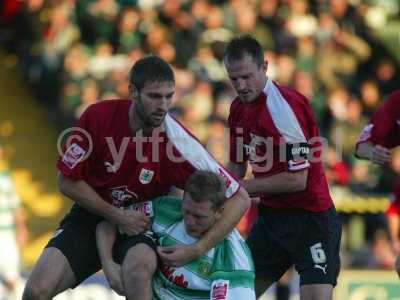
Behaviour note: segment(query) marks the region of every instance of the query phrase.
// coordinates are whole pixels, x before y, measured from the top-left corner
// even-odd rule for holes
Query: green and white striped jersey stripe
[[[227,285],[225,297],[220,297],[215,299],[255,299],[254,290],[254,268],[250,252],[246,244],[238,232],[235,230],[221,242],[197,259],[184,266],[177,268],[163,267],[157,271],[153,281],[154,299],[213,299],[212,290],[213,282],[220,280]],[[153,230],[157,235],[160,246],[166,246],[180,244],[194,244],[198,239],[187,234],[184,225],[181,212],[181,199],[172,197],[161,197],[153,200],[154,215]]]

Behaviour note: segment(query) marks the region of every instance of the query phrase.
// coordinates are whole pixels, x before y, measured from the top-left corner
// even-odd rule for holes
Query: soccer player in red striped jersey
[[[28,280],[24,293],[23,299],[49,299],[65,290],[76,286],[101,268],[95,240],[95,230],[98,223],[104,219],[119,229],[124,235],[118,236],[114,246],[117,260],[122,262],[122,277],[126,299],[152,299],[151,288],[151,279],[157,265],[156,244],[150,235],[144,234],[151,225],[150,217],[145,214],[151,204],[144,201],[154,197],[167,194],[173,186],[183,188],[187,177],[197,170],[207,170],[222,175],[227,186],[225,208],[221,219],[195,244],[176,246],[172,249],[162,249],[158,255],[171,266],[180,266],[203,254],[231,232],[248,206],[250,201],[246,193],[235,179],[213,159],[197,140],[181,125],[169,115],[168,111],[175,88],[173,71],[169,65],[159,57],[149,56],[137,61],[130,71],[129,99],[101,101],[89,107],[82,115],[73,131],[75,137],[60,156],[58,163],[59,177],[59,185],[61,192],[75,202],[69,214],[66,216],[42,253]],[[119,208],[138,206],[138,211]]]
[[[373,115],[368,123],[363,129],[356,143],[356,156],[362,159],[366,159],[384,167],[389,165],[393,158],[391,149],[400,146],[400,90],[395,90],[384,103]],[[400,277],[400,242],[399,238],[400,222],[400,177],[394,188],[390,205],[386,212],[388,218],[389,228],[394,250],[398,256],[395,268]],[[396,162],[391,162],[396,165],[398,165]]]
[[[230,136],[230,161],[228,169],[242,179],[241,183],[248,193],[260,197],[259,216],[247,240],[251,250],[255,264],[257,296],[261,295],[272,283],[277,281],[293,264],[300,275],[300,299],[331,299],[340,269],[339,249],[341,236],[341,225],[330,196],[321,160],[322,143],[309,101],[297,91],[280,85],[266,76],[267,66],[260,44],[249,35],[234,38],[227,46],[224,55],[224,63],[231,82],[237,94],[231,105],[229,118]],[[243,179],[249,163],[251,165],[253,178]]]

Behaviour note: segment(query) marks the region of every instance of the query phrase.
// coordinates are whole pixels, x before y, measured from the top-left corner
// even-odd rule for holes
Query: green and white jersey
[[[153,287],[154,299],[170,300],[175,299],[208,299],[213,300],[238,299],[248,300],[255,299],[254,284],[254,267],[249,248],[236,229],[221,242],[202,256],[195,260],[181,267],[175,268],[165,266],[157,270],[153,280]],[[165,246],[180,244],[194,244],[199,239],[189,236],[186,232],[181,211],[182,199],[171,197],[161,197],[153,200],[153,209],[154,213],[153,230],[156,234],[160,245]]]
[[[15,210],[19,207],[20,201],[15,190],[14,186],[10,172],[6,171],[0,171],[0,232],[3,233],[7,232],[14,233],[14,226],[15,228],[14,219],[14,214]]]

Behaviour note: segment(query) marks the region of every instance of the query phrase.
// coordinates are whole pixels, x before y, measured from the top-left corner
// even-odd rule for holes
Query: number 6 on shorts
[[[322,248],[322,244],[319,242],[310,247],[310,249],[313,261],[317,264],[325,263],[326,261],[326,256],[324,251]]]

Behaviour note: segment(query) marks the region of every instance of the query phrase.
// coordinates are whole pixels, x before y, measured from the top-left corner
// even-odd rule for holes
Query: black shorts
[[[259,210],[259,217],[253,227],[247,241],[252,253],[255,266],[256,277],[265,277],[276,282],[293,264],[300,275],[300,285],[313,284],[331,284],[335,287],[340,269],[340,259],[339,255],[341,235],[341,222],[334,207],[322,212],[312,212],[299,209],[275,209],[260,205]]]
[[[74,205],[70,211],[61,222],[59,228],[55,231],[54,235],[45,247],[54,247],[60,250],[68,260],[76,279],[76,286],[87,278],[101,269],[101,263],[98,254],[95,234],[97,225],[102,219],[102,218],[90,213],[78,205]],[[156,251],[156,243],[152,238],[144,234],[141,234],[130,237],[118,234],[113,250],[114,260],[121,264],[128,250],[137,244],[141,243],[145,243]]]

